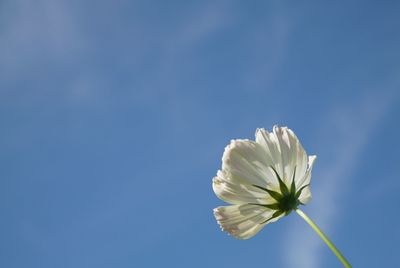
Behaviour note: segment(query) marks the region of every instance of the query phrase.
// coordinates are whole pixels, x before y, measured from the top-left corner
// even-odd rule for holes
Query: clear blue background
[[[2,0],[0,4],[0,267],[22,267],[284,267],[341,267],[336,258],[303,221],[294,213],[268,226],[252,239],[241,242],[220,231],[212,214],[212,208],[225,204],[212,193],[211,180],[220,166],[224,147],[234,138],[253,138],[256,127],[271,129],[274,124],[287,125],[295,131],[308,153],[318,155],[312,179],[313,201],[303,208],[323,229],[356,267],[395,267],[398,263],[399,228],[400,152],[400,3],[395,1],[104,1]]]

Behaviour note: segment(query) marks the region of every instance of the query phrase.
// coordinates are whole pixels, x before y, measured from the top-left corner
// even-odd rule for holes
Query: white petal
[[[239,239],[247,239],[253,236],[260,231],[262,227],[268,223],[273,222],[284,216],[283,214],[273,219],[271,218],[276,211],[256,205],[244,204],[246,205],[236,205],[221,207],[214,209],[214,213],[215,217],[220,225],[222,230],[228,232],[233,236]]]
[[[273,163],[273,166],[287,186],[290,187],[294,174],[295,176],[295,181],[298,177],[302,178],[306,172],[307,164],[307,156],[301,144],[293,131],[285,127],[274,126],[273,133],[270,133],[264,129],[257,129],[256,134],[256,142],[262,146]],[[293,173],[296,169],[296,174]]]
[[[296,168],[295,181],[302,177],[305,173],[307,169],[307,155],[302,145],[297,137],[294,132],[290,129],[288,129],[289,136],[291,141],[292,147],[295,160],[294,162]]]
[[[283,166],[282,164],[282,160],[278,141],[273,133],[269,133],[267,130],[263,129],[257,129],[256,132],[256,142],[261,145],[263,149],[264,149],[266,154],[271,160],[273,166],[281,176],[283,175],[282,170]]]
[[[236,204],[254,203],[257,204],[272,204],[276,202],[268,193],[247,183],[239,178],[233,175],[226,171],[218,171],[217,176],[213,178],[213,189],[216,195],[221,199],[229,203]]]
[[[297,138],[291,130],[286,127],[282,127],[274,126],[273,132],[279,145],[281,156],[282,167],[281,178],[289,188],[292,182],[295,169],[299,168],[298,174],[304,174],[305,167],[305,163],[304,159],[305,155],[304,149],[298,144],[300,144]],[[300,156],[299,163],[298,160],[298,154]],[[297,167],[298,163],[300,165],[301,166]]]
[[[311,176],[313,165],[317,157],[316,155],[312,155],[308,157],[308,165],[307,170],[303,177],[301,179],[297,180],[296,181],[296,188],[298,189],[304,186],[305,185],[310,184]]]
[[[312,197],[310,189],[310,186],[308,186],[303,189],[299,198],[299,200],[302,204],[306,204],[310,201]]]
[[[265,151],[258,143],[248,140],[232,140],[230,144],[225,149],[222,161],[222,169],[229,172],[233,175],[252,185],[257,185],[263,187],[267,187],[272,190],[275,190],[278,184],[274,174],[270,167],[272,163]]]

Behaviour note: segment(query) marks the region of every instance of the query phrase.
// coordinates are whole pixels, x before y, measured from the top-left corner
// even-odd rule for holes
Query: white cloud
[[[290,16],[286,13],[286,10],[282,4],[279,4],[274,7],[274,11],[264,20],[258,23],[248,30],[249,40],[257,40],[253,45],[252,43],[253,52],[257,53],[256,58],[253,54],[254,58],[248,68],[248,72],[244,73],[244,88],[255,91],[263,91],[271,85],[280,75],[281,70],[286,60],[287,54],[287,49],[290,41],[289,38],[296,19]]]
[[[3,6],[6,13],[1,19],[3,27],[0,29],[3,41],[0,44],[0,52],[2,56],[2,60],[0,66],[6,70],[8,75],[19,77],[25,72],[31,72],[31,69],[41,67],[37,65],[44,59],[52,58],[64,61],[68,60],[72,53],[76,53],[83,48],[83,36],[80,31],[72,12],[70,8],[62,2],[57,2],[46,0],[40,1],[13,1]]]
[[[352,179],[352,174],[357,165],[363,151],[382,118],[386,115],[396,98],[394,94],[381,93],[378,95],[365,97],[356,103],[349,103],[343,106],[337,107],[325,119],[318,136],[323,140],[319,146],[326,155],[320,155],[313,174],[314,185],[313,190],[313,202],[305,210],[327,234],[334,233],[333,226],[341,223],[336,221],[340,213],[339,209],[344,210],[345,204],[339,200],[346,195],[349,183]],[[321,267],[321,250],[325,246],[318,236],[313,234],[310,228],[305,224],[299,227],[296,220],[283,243],[285,260],[288,267],[305,268],[312,268]],[[327,155],[331,156],[330,160],[324,159]]]

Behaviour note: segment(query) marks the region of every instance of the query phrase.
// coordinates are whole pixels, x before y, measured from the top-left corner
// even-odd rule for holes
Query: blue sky
[[[303,209],[320,225],[355,267],[394,267],[398,262],[397,251],[400,240],[398,202],[400,186],[398,169],[400,145],[398,141],[400,109],[400,4],[395,1],[303,1],[133,1],[6,1],[0,2],[0,253],[0,267],[298,267],[303,268],[340,267],[340,263],[305,223],[294,213],[268,226],[251,240],[239,241],[221,232],[212,214],[212,208],[225,204],[212,193],[211,180],[220,166],[224,147],[234,138],[254,138],[255,129],[262,126],[270,130],[274,124],[287,125],[295,131],[309,154],[318,155],[312,178],[313,200]]]

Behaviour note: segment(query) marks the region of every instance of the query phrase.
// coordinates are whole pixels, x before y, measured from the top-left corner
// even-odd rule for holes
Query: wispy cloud
[[[4,9],[9,11],[6,15],[1,18],[2,26],[0,33],[2,37],[2,41],[0,44],[0,55],[2,55],[2,60],[0,66],[11,78],[18,77],[25,72],[30,71],[33,66],[44,59],[52,58],[64,62],[68,60],[72,53],[78,53],[83,47],[83,36],[80,31],[72,12],[70,8],[62,2],[55,3],[54,1],[43,0],[38,2],[24,1],[13,1],[4,5]]]
[[[248,38],[251,40],[258,40],[252,44],[253,52],[257,54],[248,66],[248,71],[243,74],[244,78],[244,87],[256,91],[263,91],[271,85],[280,75],[281,70],[286,60],[288,46],[290,41],[289,38],[296,19],[290,16],[285,12],[286,10],[282,4],[278,4],[274,7],[273,12],[262,21],[255,24],[252,28],[248,30]],[[252,52],[249,52],[250,56]]]
[[[360,156],[371,137],[374,135],[374,131],[393,104],[396,98],[395,94],[386,92],[375,96],[370,95],[354,103],[349,103],[343,106],[335,108],[325,119],[318,134],[325,141],[320,146],[320,152],[326,152],[325,156],[321,155],[312,177],[318,178],[318,182],[314,182],[313,192],[314,202],[306,209],[316,220],[318,225],[322,227],[324,231],[330,234],[334,233],[333,226],[338,223],[335,220],[340,212],[338,208],[345,205],[339,201],[346,193],[345,189],[351,184],[352,174],[357,166]],[[291,228],[286,238],[283,247],[284,247],[286,266],[291,267],[310,268],[321,267],[320,263],[322,255],[320,251],[324,246],[322,241],[316,236],[310,236],[311,230],[308,226],[304,225]],[[327,157],[328,154],[331,159],[326,161]]]

